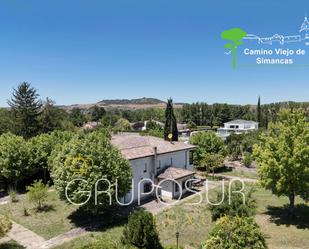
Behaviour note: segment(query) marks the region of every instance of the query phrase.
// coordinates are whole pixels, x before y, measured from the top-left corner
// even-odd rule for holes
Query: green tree
[[[71,132],[65,131],[55,131],[49,134],[42,134],[32,138],[28,142],[28,147],[30,150],[30,163],[37,173],[38,172],[43,171],[44,175],[44,183],[46,183],[49,176],[50,170],[48,166],[48,160],[51,154],[55,147],[60,146],[65,142],[70,141],[76,134]]]
[[[11,111],[8,110],[4,108],[0,108],[0,135],[4,133],[10,132],[14,132],[13,125],[14,125],[13,118]]]
[[[257,106],[257,122],[260,124],[258,125],[262,125],[262,117],[261,108],[260,97],[259,95]]]
[[[81,127],[86,120],[87,120],[85,115],[81,109],[77,107],[75,107],[71,110],[70,115],[70,119],[75,126],[80,127]]]
[[[205,249],[245,249],[266,249],[267,247],[265,237],[261,231],[259,227],[255,222],[253,218],[243,217],[234,217],[224,216],[217,221],[216,224],[210,233],[205,243],[202,248]]]
[[[143,210],[139,210],[132,213],[129,217],[128,222],[123,231],[122,242],[125,245],[132,245],[138,248],[143,249],[163,249],[162,245],[161,245],[154,218],[152,214]]]
[[[44,204],[48,197],[48,186],[44,184],[40,179],[39,181],[35,181],[32,185],[27,187],[27,196],[29,201],[35,203],[36,205],[36,209],[39,211],[43,210]]]
[[[229,155],[232,160],[236,160],[240,158],[243,152],[243,148],[242,143],[244,134],[238,134],[232,133],[226,140],[228,152]]]
[[[114,131],[120,132],[129,131],[132,129],[131,125],[129,121],[123,118],[120,118],[116,123],[114,129]]]
[[[32,174],[32,169],[29,162],[30,160],[30,152],[26,142],[23,137],[14,135],[10,133],[5,133],[0,136],[0,175],[4,178],[8,185],[10,185],[15,189],[19,181]]]
[[[221,203],[218,205],[210,205],[209,209],[210,209],[212,216],[212,220],[216,220],[220,218],[225,215],[232,216],[240,216],[249,217],[254,215],[256,210],[256,200],[253,198],[254,188],[245,189],[243,192],[244,196],[241,194],[234,191],[239,191],[243,188],[240,182],[235,182],[231,187],[229,191],[229,187],[225,186],[224,191],[217,191],[216,200],[211,203]]]
[[[104,108],[105,107],[100,107],[96,105],[95,105],[91,107],[90,106],[89,113],[90,111],[91,121],[93,121],[97,122],[105,116],[106,112]]]
[[[0,214],[0,238],[6,235],[6,233],[7,233],[11,230],[12,226],[12,224],[10,220],[5,216]]]
[[[192,135],[190,139],[190,143],[199,147],[197,149],[195,152],[194,157],[194,165],[199,166],[203,166],[200,161],[208,154],[218,154],[224,156],[226,155],[226,147],[224,144],[223,140],[219,137],[213,132],[212,131],[209,131],[205,132],[199,132]]]
[[[13,95],[11,99],[8,103],[12,110],[13,114],[15,118],[15,129],[17,134],[22,136],[25,138],[30,138],[38,134],[39,130],[39,124],[38,117],[40,114],[40,110],[42,105],[40,100],[38,99],[39,95],[37,93],[36,89],[30,86],[30,84],[26,82],[22,82],[17,88],[13,90]]]
[[[67,193],[70,201],[79,204],[85,201],[91,193],[90,199],[82,207],[94,212],[99,211],[103,211],[110,208],[109,197],[107,194],[99,194],[97,200],[97,206],[95,200],[95,195],[96,183],[98,191],[108,190],[109,186],[108,181],[98,181],[102,179],[107,179],[112,185],[110,189],[111,198],[114,204],[116,190],[114,187],[117,181],[118,191],[118,198],[123,197],[130,190],[131,184],[131,168],[129,162],[123,158],[120,152],[111,144],[110,135],[106,130],[99,130],[94,132],[74,137],[68,142],[56,147],[53,151],[49,159],[49,166],[52,170],[52,177],[55,187],[59,194],[61,199],[68,200],[66,197],[66,187],[68,187]],[[85,181],[75,180],[82,177]],[[89,194],[83,193],[80,191],[89,191]]]
[[[222,39],[231,41],[231,43],[227,43],[224,47],[230,50],[232,54],[232,64],[233,68],[236,68],[236,51],[238,47],[239,46],[243,44],[242,40],[247,34],[245,31],[239,28],[234,28],[232,29],[223,31],[221,34],[221,37]]]
[[[47,98],[44,104],[42,112],[38,118],[40,125],[40,129],[42,133],[48,133],[53,131],[57,129],[62,129],[63,127],[62,125],[64,120],[67,120],[67,114],[62,110],[55,106],[55,102],[51,99]]]
[[[305,113],[302,111],[297,109],[293,110],[284,109],[279,112],[279,120],[275,123],[270,123],[268,132],[261,135],[261,144],[259,144],[254,147],[254,155],[259,167],[259,174],[262,186],[270,190],[275,194],[279,196],[287,196],[290,202],[289,209],[289,213],[292,215],[294,211],[295,196],[300,195],[299,196],[308,201],[309,197],[309,156],[309,135],[308,122]]]
[[[224,164],[224,158],[222,155],[218,154],[216,154],[206,153],[202,160],[201,161],[199,169],[200,168],[206,168],[207,172],[212,172],[213,178],[215,170],[223,166]]]
[[[173,103],[172,99],[168,99],[168,100],[165,112],[165,118],[164,135],[164,139],[168,141],[178,141],[178,136],[177,121],[175,116],[173,107]],[[171,133],[171,138],[169,138],[169,136]]]

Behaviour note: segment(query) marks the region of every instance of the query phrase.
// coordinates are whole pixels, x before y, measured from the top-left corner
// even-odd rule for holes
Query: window
[[[145,183],[144,186],[144,191],[142,192],[146,193],[150,193],[151,191],[151,184],[149,183]]]
[[[179,187],[177,183],[175,183],[175,192],[178,192],[179,191]]]
[[[193,151],[189,151],[188,154],[189,152],[189,165],[192,165],[193,163]]]
[[[182,189],[185,189],[186,185],[186,181],[183,181],[182,184]]]
[[[162,168],[161,167],[161,160],[159,160],[157,168],[158,169]]]
[[[147,171],[147,163],[145,163],[144,169],[144,173],[148,172]]]
[[[170,158],[170,166],[174,165],[173,164],[173,158]]]

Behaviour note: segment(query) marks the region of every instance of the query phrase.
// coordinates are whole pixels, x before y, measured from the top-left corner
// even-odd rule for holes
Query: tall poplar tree
[[[168,100],[165,112],[165,119],[164,134],[164,138],[165,140],[174,141],[178,141],[178,136],[177,121],[174,113],[173,106],[173,102],[171,98]],[[171,137],[169,137],[169,134],[171,134]]]
[[[23,136],[25,138],[30,138],[38,134],[39,130],[39,123],[38,118],[42,104],[38,97],[37,91],[27,82],[23,82],[16,88],[18,89],[13,89],[12,98],[7,102],[11,108],[15,118],[15,127],[14,127],[16,134]]]

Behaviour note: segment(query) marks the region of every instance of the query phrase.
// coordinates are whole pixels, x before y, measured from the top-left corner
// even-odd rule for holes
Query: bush
[[[243,217],[232,217],[227,216],[220,218],[210,233],[202,249],[225,249],[229,248],[240,249],[246,248],[247,249],[266,249],[267,247],[265,237],[261,231],[258,225],[255,223],[253,218]]]
[[[163,249],[162,245],[161,245],[154,218],[152,214],[143,210],[139,210],[132,213],[129,217],[128,223],[125,227],[123,232],[122,243],[125,245],[133,245],[141,249]]]
[[[5,216],[0,214],[0,238],[4,236],[8,232],[9,232],[12,226],[12,224],[10,220]]]
[[[244,155],[243,161],[244,165],[248,167],[251,166],[251,165],[253,161],[251,154],[249,152],[245,152]]]
[[[45,202],[48,196],[48,186],[43,184],[41,180],[40,181],[36,181],[31,185],[33,186],[28,186],[27,189],[28,191],[27,196],[30,202],[32,202],[36,204],[36,208],[39,212],[40,211],[42,210],[44,206],[44,202]]]
[[[18,198],[16,190],[13,188],[9,188],[8,193],[10,197],[11,202],[14,203],[19,201]]]
[[[233,193],[233,192],[241,189],[242,185],[237,181],[231,188],[231,196],[229,202],[229,191],[228,187],[225,187],[224,192],[217,192],[217,197],[215,201],[212,201],[212,203],[220,203],[223,197],[223,202],[219,205],[210,205],[209,209],[211,210],[213,220],[220,218],[225,215],[233,216],[248,217],[254,215],[256,207],[256,203],[255,198],[254,200],[252,196],[254,189],[252,188],[245,192],[245,204],[244,202],[243,195],[238,193]]]

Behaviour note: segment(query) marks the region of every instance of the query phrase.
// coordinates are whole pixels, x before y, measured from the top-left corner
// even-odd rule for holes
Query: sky
[[[94,103],[103,99],[153,97],[164,100],[171,97],[177,102],[190,102],[203,101],[209,103],[256,104],[259,94],[263,103],[282,101],[309,101],[309,84],[308,75],[309,67],[269,66],[243,66],[251,61],[238,54],[238,69],[231,69],[231,55],[226,55],[225,43],[220,36],[223,30],[238,27],[249,33],[258,34],[262,36],[271,36],[275,34],[297,35],[306,13],[309,13],[309,0],[240,0],[226,1],[194,0],[190,1],[176,0],[46,0],[0,0],[0,106],[7,106],[7,100],[11,97],[12,89],[17,87],[20,82],[28,81],[36,88],[42,99],[50,96],[57,104]],[[309,45],[307,54],[302,57],[300,62],[309,64]]]

